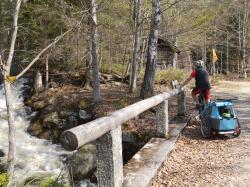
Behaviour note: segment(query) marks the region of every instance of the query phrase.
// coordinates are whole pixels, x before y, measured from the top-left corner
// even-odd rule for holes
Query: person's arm
[[[190,82],[190,80],[196,76],[196,70],[193,70],[189,77],[180,85],[180,88],[184,88],[183,87]]]
[[[187,84],[190,82],[193,77],[190,75],[180,86],[180,88],[182,88]]]

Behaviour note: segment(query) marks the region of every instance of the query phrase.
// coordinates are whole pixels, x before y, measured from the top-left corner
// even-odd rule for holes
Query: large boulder
[[[33,135],[31,136],[36,136],[36,137],[48,140],[50,140],[55,143],[58,143],[59,141],[60,136],[62,132],[63,131],[58,128],[57,128],[55,124],[50,122],[44,123],[42,119],[38,119],[38,120],[33,121],[30,125],[27,130],[29,134]]]
[[[82,98],[79,102],[78,106],[80,110],[81,109],[85,109],[89,108],[91,104],[88,99],[84,98]]]
[[[79,115],[75,112],[71,112],[71,114],[67,116],[67,122],[66,120],[67,124],[64,128],[65,130],[71,128],[69,127],[74,127],[78,125],[79,125]]]
[[[60,119],[58,114],[55,110],[54,112],[49,113],[44,116],[43,117],[43,123],[46,124],[56,124],[54,125],[58,127],[58,124],[59,126],[61,120]],[[50,126],[49,128],[51,128]]]
[[[44,92],[39,92],[41,93],[37,93],[32,96],[25,101],[25,104],[30,105],[32,105],[32,103],[43,100],[45,97],[46,99],[45,95],[46,97],[46,93]]]
[[[33,96],[27,99],[26,98],[25,104],[33,108],[35,111],[40,110],[45,108],[49,105],[50,106],[55,106],[57,105],[57,101],[56,97],[52,96],[50,96],[46,95],[46,92],[40,92],[33,95]]]
[[[32,122],[31,123],[27,130],[28,132],[29,133],[34,136],[39,136],[39,134],[43,133],[44,129],[43,131],[43,125],[41,120],[39,119],[40,120],[36,120]]]
[[[46,107],[47,105],[48,107],[48,104],[46,100],[40,100],[42,101],[37,101],[32,104],[31,107],[35,108],[33,109],[36,110],[40,110]]]
[[[70,158],[69,162],[70,170],[72,173],[74,180],[81,180],[90,177],[93,173],[96,168],[96,145],[92,144],[87,144],[82,147]]]
[[[79,117],[83,120],[87,120],[91,119],[91,114],[88,114],[85,110],[81,109],[79,111]]]
[[[73,93],[64,93],[58,90],[54,90],[49,89],[47,92],[43,92],[37,93],[30,98],[26,100],[26,104],[36,111],[36,115],[33,116],[30,126],[28,129],[28,131],[30,134],[40,138],[51,140],[54,142],[58,142],[60,136],[63,131],[74,127],[81,124],[89,122],[92,118],[92,107],[91,103],[88,98],[84,98],[83,94]]]

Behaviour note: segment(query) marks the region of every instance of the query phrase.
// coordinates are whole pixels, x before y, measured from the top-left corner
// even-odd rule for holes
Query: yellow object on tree
[[[218,59],[217,55],[214,48],[213,50],[212,48],[212,62],[215,63],[216,63]]]
[[[17,76],[6,76],[6,80],[11,83],[15,82],[17,78],[15,77]]]

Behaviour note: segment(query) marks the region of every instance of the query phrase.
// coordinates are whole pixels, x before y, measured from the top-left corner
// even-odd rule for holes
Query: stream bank
[[[92,182],[96,182],[95,172],[96,164],[96,148],[94,142],[83,147],[76,152],[67,152],[61,148],[59,138],[61,133],[65,130],[87,122],[97,118],[111,114],[114,111],[122,108],[141,100],[137,97],[138,93],[132,94],[127,93],[126,85],[108,84],[101,84],[102,100],[100,104],[94,105],[90,102],[92,93],[88,90],[85,90],[81,87],[70,84],[65,85],[59,84],[54,84],[45,92],[39,92],[31,96],[26,89],[22,90],[25,86],[27,82],[23,81],[15,85],[15,93],[14,98],[18,98],[22,110],[17,109],[17,115],[20,119],[24,120],[22,128],[18,129],[23,132],[21,136],[28,137],[23,143],[21,147],[26,147],[35,152],[39,156],[34,155],[31,161],[27,160],[24,162],[30,162],[31,165],[38,161],[38,168],[32,168],[33,173],[26,176],[26,178],[31,178],[38,175],[42,175],[47,172],[50,175],[58,175],[63,170],[73,178],[75,183],[83,182],[82,179],[91,179]],[[122,126],[123,134],[123,152],[124,164],[145,144],[154,136],[155,130],[155,111],[153,110],[144,113],[137,118],[129,121]],[[170,114],[175,113],[173,109],[176,104],[175,101],[170,104]],[[21,156],[17,156],[22,159],[29,151],[24,149]],[[31,141],[40,142],[40,144],[35,146],[36,148],[31,147],[34,143]],[[6,145],[2,152],[7,153],[7,145]],[[55,161],[46,160],[51,157]],[[27,167],[20,165],[20,169]],[[40,168],[45,168],[42,172]],[[7,134],[7,129],[4,130]],[[39,159],[42,154],[43,157]],[[53,170],[52,173],[49,169]],[[32,94],[32,88],[30,88]]]

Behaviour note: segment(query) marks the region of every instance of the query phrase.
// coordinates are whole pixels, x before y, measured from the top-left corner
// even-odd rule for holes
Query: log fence
[[[129,120],[134,118],[140,114],[156,106],[156,121],[157,137],[167,137],[169,129],[168,110],[168,100],[174,96],[178,97],[177,115],[185,115],[185,92],[180,89],[172,89],[174,90],[160,94],[138,102],[121,109],[114,112],[109,116],[103,117],[82,125],[75,127],[64,132],[61,137],[61,141],[64,147],[68,150],[75,150],[86,144],[95,140],[97,140],[97,174],[98,186],[113,187],[121,187],[123,180],[123,169],[122,146],[122,135],[121,126]]]

